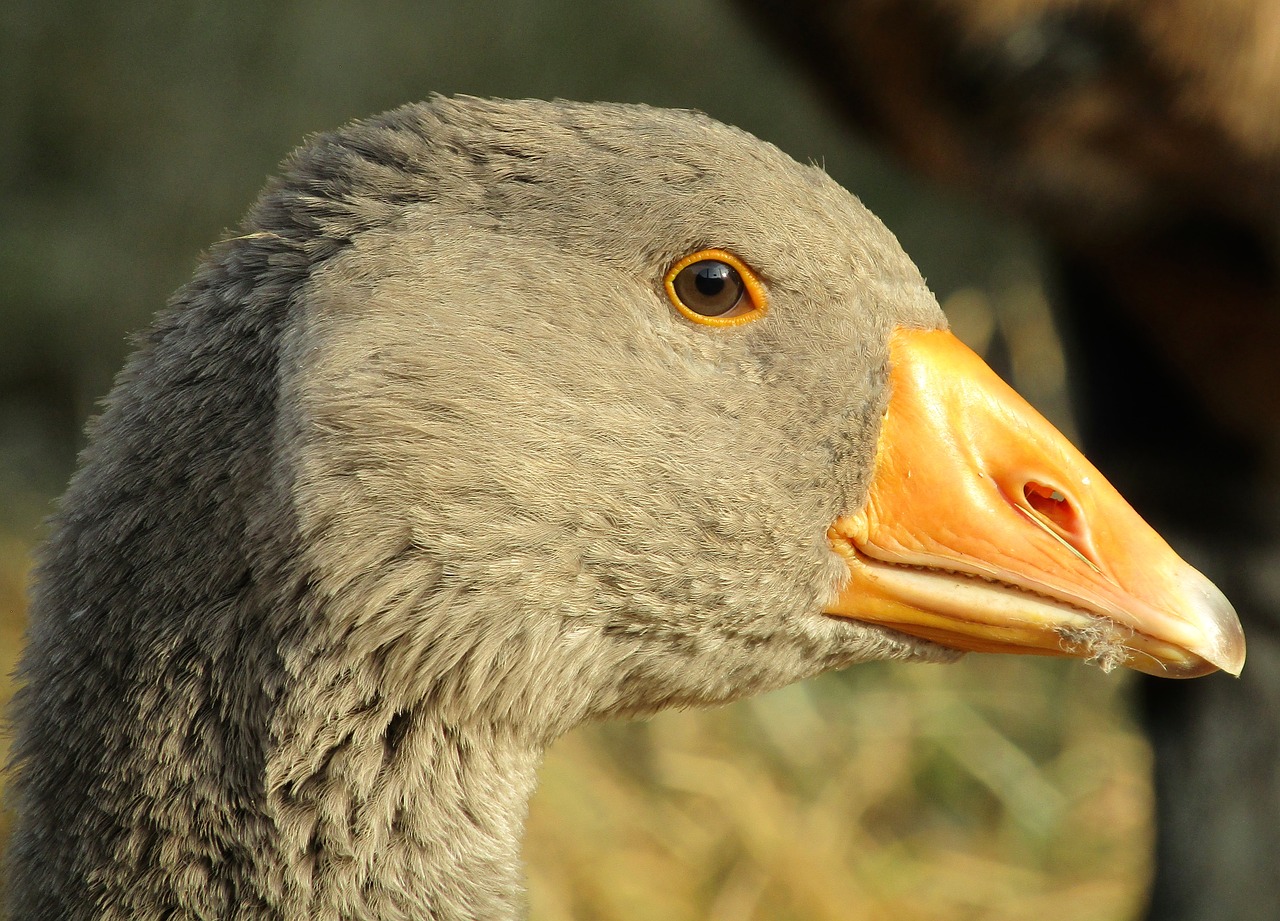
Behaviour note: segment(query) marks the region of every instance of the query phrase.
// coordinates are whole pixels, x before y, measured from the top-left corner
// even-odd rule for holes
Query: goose
[[[1243,667],[1244,638],[1229,602],[1149,528],[1084,457],[954,337],[922,277],[883,225],[821,170],[701,114],[628,105],[435,97],[316,137],[289,158],[234,235],[217,244],[139,342],[98,417],[39,560],[17,702],[8,906],[14,919],[507,919],[521,916],[520,834],[542,752],[581,722],[720,703],[865,660],[950,661],[966,651],[1067,655],[1181,678]]]

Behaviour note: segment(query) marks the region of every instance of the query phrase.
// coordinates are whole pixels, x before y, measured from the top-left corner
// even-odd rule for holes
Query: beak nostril
[[[1029,480],[1023,487],[1023,493],[1027,503],[1042,519],[1051,524],[1065,536],[1075,535],[1078,523],[1076,510],[1063,492],[1054,487]]]
[[[1025,481],[1022,491],[1025,504],[1019,503],[1022,512],[1045,531],[1055,536],[1093,568],[1098,569],[1099,565],[1087,521],[1079,508],[1064,491],[1054,486],[1035,481]]]

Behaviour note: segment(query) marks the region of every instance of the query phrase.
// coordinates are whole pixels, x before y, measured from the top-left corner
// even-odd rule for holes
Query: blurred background
[[[882,218],[921,267],[959,333],[1069,435],[1079,434],[1057,322],[1072,337],[1092,335],[1052,308],[1095,276],[1075,271],[1043,210],[1027,207],[1016,169],[985,185],[993,164],[964,161],[965,141],[925,104],[940,87],[949,106],[954,82],[913,79],[946,55],[890,17],[904,50],[850,25],[905,8],[975,8],[988,38],[1004,16],[1017,27],[1051,6],[1051,26],[1067,3],[731,3],[727,0],[642,0],[608,5],[571,0],[470,0],[466,3],[263,3],[175,4],[16,1],[0,6],[0,558],[0,668],[8,677],[21,645],[29,555],[73,466],[83,427],[141,327],[193,270],[203,249],[233,227],[281,158],[309,134],[436,92],[627,101],[701,109],[823,166]],[[974,656],[956,666],[864,666],[714,712],[671,713],[647,722],[584,728],[556,744],[543,771],[525,844],[534,919],[615,919],[1127,919],[1143,915],[1153,872],[1153,754],[1139,723],[1133,678],[1070,663]],[[1099,239],[1077,210],[1107,224],[1110,215],[1065,192],[1054,203],[1079,239]],[[1062,99],[1034,68],[995,81],[1018,88],[1021,106]],[[1068,20],[1067,76],[1088,68],[1097,43]],[[884,78],[884,87],[918,88],[925,102],[879,100],[881,113],[853,91]],[[1034,63],[1055,35],[1031,30],[1012,49]],[[928,156],[908,142],[922,131],[954,150]],[[1114,462],[1140,482],[1152,466],[1121,451]],[[1275,732],[1265,720],[1253,729],[1271,752]],[[990,86],[959,87],[975,100],[990,98]],[[898,164],[908,164],[950,185],[929,184]],[[983,137],[994,144],[1008,120],[989,125]],[[1187,537],[1188,554],[1213,561]],[[1036,152],[1051,170],[1055,147]],[[987,111],[961,105],[946,117]]]

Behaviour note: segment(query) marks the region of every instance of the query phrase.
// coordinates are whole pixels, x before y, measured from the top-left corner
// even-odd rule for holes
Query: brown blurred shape
[[[991,202],[1029,217],[1061,247],[1089,263],[1123,292],[1122,300],[1222,417],[1253,435],[1259,420],[1280,428],[1280,383],[1272,356],[1280,338],[1280,323],[1271,307],[1277,282],[1273,261],[1280,195],[1280,3],[1275,0],[1180,0],[853,0],[743,0],[808,68],[847,114],[914,168],[937,180],[976,190]],[[1242,391],[1255,398],[1240,406]]]
[[[1250,638],[1250,665],[1240,683],[1210,682],[1199,688],[1144,689],[1144,715],[1157,752],[1158,870],[1149,916],[1160,921],[1274,918],[1280,901],[1280,616],[1280,527],[1276,526],[1280,477],[1274,455],[1280,430],[1280,1],[1260,0],[739,0],[849,118],[915,169],[1031,220],[1048,241],[1059,274],[1055,305],[1072,351],[1072,373],[1088,449],[1145,513],[1172,528],[1238,604]]]

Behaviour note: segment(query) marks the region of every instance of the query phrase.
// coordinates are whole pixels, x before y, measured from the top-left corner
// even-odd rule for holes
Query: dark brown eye
[[[665,285],[670,301],[689,319],[706,325],[727,326],[746,322],[763,313],[766,301],[763,285],[755,274],[738,258],[723,250],[709,249],[699,251],[676,262],[665,276]]]
[[[692,311],[707,317],[718,317],[727,313],[739,304],[746,292],[745,286],[738,272],[729,264],[716,260],[703,260],[684,267],[674,278],[674,289],[681,302]]]

